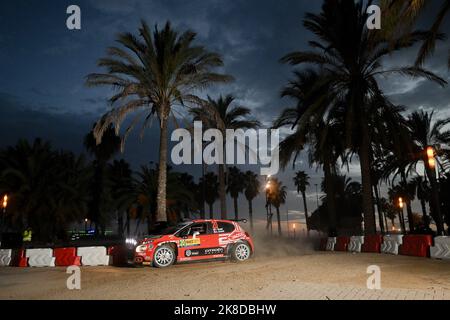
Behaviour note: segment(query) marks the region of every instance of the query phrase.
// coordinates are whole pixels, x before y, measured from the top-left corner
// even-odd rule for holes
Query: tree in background
[[[222,66],[223,62],[220,55],[208,51],[205,47],[193,44],[197,34],[189,30],[180,34],[174,30],[168,21],[162,30],[155,26],[153,33],[143,20],[137,35],[130,33],[122,33],[118,35],[117,41],[122,47],[112,47],[108,49],[108,56],[99,60],[98,66],[106,68],[106,73],[95,73],[88,76],[87,82],[88,86],[105,86],[113,88],[116,92],[110,99],[113,109],[102,117],[95,127],[94,132],[97,144],[101,141],[104,133],[112,122],[118,132],[122,121],[131,113],[136,114],[126,132],[124,139],[137,123],[142,119],[144,129],[155,115],[158,119],[160,127],[159,159],[157,204],[157,220],[167,221],[166,202],[167,175],[168,121],[176,106],[184,107],[188,104],[198,104],[202,101],[196,93],[215,83],[230,81],[231,77],[218,73],[213,72],[213,68]]]
[[[245,188],[244,193],[249,205],[249,213],[250,225],[252,232],[254,228],[253,217],[253,207],[252,203],[253,201],[258,195],[259,194],[261,185],[257,174],[251,171],[246,171],[244,175],[244,180]]]
[[[309,230],[310,232],[309,223],[309,219],[307,206],[306,197],[306,187],[309,186],[309,176],[303,171],[298,171],[295,176],[293,180],[294,180],[294,184],[297,188],[297,193],[302,194],[303,202],[304,209],[306,222],[307,231],[308,237],[309,235]]]
[[[116,135],[116,131],[112,125],[109,125],[105,131],[101,143],[98,144],[92,130],[84,139],[84,145],[88,152],[96,158],[93,163],[94,171],[94,176],[92,181],[91,190],[92,199],[89,208],[89,214],[88,219],[95,223],[95,231],[97,235],[100,231],[104,234],[106,221],[108,220],[108,215],[113,208],[112,200],[108,180],[107,171],[106,171],[108,162],[120,151],[121,138]]]
[[[235,219],[237,220],[239,219],[238,206],[238,200],[239,194],[244,192],[245,188],[245,176],[238,168],[234,166],[229,168],[227,178],[227,191],[230,195],[233,200],[234,206],[235,215]]]

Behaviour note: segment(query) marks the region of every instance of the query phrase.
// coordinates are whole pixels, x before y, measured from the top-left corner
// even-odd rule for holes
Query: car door
[[[215,254],[218,243],[213,234],[211,222],[199,222],[191,224],[188,228],[183,230],[179,235],[178,246],[178,260],[182,261],[199,260],[212,258]]]

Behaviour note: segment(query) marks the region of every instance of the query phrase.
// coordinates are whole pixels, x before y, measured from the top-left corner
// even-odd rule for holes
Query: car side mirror
[[[199,234],[200,236],[200,232],[197,231],[193,233],[193,238],[195,239]]]

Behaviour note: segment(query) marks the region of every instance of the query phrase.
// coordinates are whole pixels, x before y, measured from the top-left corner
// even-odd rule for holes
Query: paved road
[[[216,262],[173,266],[167,269],[141,268],[85,267],[81,269],[81,290],[68,290],[66,286],[67,275],[65,268],[0,268],[0,299],[177,299],[181,300],[236,299],[399,299],[450,299],[450,262],[419,258],[373,254],[327,253],[312,252],[299,255],[259,256],[246,263]],[[368,290],[366,284],[368,276],[366,268],[370,265],[378,265],[381,270],[381,290]]]

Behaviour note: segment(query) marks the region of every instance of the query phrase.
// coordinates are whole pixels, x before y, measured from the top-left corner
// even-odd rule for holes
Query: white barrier
[[[381,246],[381,252],[383,253],[397,255],[399,254],[399,247],[402,243],[403,235],[386,235],[384,236],[383,237],[383,242]]]
[[[364,236],[352,236],[350,239],[350,241],[348,247],[348,251],[351,252],[361,252],[362,246],[364,243]]]
[[[12,254],[12,250],[10,249],[0,249],[0,266],[9,266],[11,262]]]
[[[436,237],[434,240],[434,246],[430,248],[430,254],[431,258],[446,260],[450,260],[450,237],[439,236],[441,237]]]
[[[334,251],[335,246],[337,241],[337,238],[335,237],[328,237],[326,247],[326,251]]]
[[[28,259],[28,265],[31,267],[54,267],[55,265],[55,257],[53,257],[53,249],[47,248],[43,248],[45,249],[27,249],[26,252],[26,256]]]
[[[107,255],[107,252],[106,247],[81,247],[77,249],[77,256],[81,256],[81,262],[83,266],[106,266],[110,264],[110,256]]]

